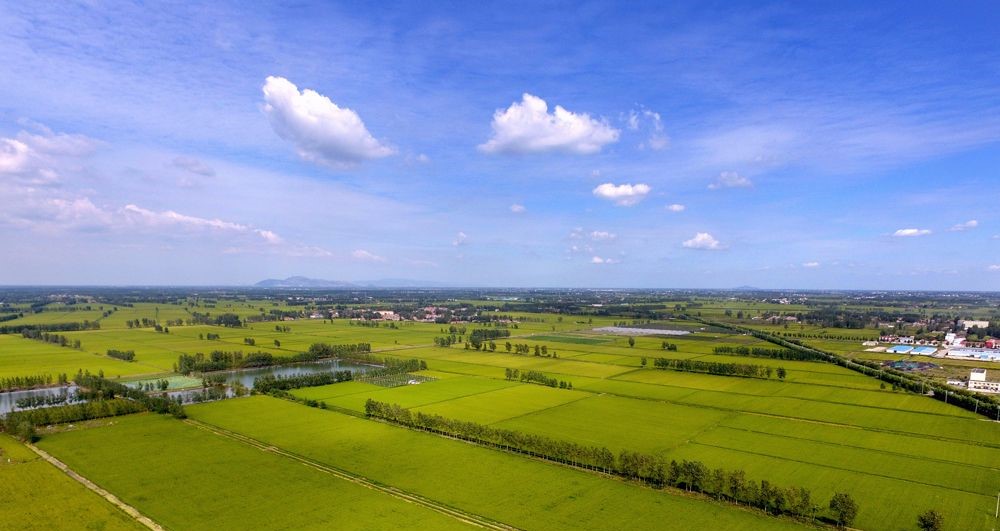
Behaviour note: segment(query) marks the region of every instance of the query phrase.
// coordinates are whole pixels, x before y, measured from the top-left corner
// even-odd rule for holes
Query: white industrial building
[[[975,320],[960,320],[959,325],[965,330],[975,327],[981,328],[985,328],[989,327],[989,321]]]
[[[1000,393],[1000,382],[987,381],[986,369],[977,368],[972,370],[968,384],[968,390],[973,391],[991,393]]]

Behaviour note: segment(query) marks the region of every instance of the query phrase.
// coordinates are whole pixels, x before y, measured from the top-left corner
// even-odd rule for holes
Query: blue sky
[[[767,287],[909,289],[1000,289],[1000,52],[994,41],[999,14],[987,2],[952,5],[909,3],[545,3],[297,3],[271,6],[139,4],[94,1],[0,5],[0,269],[0,284],[240,284],[293,275],[346,280],[406,278],[462,285],[637,287]]]

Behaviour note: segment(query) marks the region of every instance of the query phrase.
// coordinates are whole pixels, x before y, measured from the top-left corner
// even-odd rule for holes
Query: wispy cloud
[[[928,235],[932,233],[932,231],[928,229],[908,228],[896,230],[893,234],[894,237],[916,237]]]
[[[752,187],[753,183],[750,179],[735,172],[724,171],[720,173],[715,182],[709,184],[708,189],[715,190],[725,188],[745,188]]]
[[[952,226],[949,230],[953,232],[958,232],[970,230],[976,228],[979,224],[977,220],[973,219],[965,222],[956,224]]]

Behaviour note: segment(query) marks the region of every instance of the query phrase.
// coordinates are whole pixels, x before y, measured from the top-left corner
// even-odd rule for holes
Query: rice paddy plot
[[[203,430],[173,418],[149,414],[116,418],[113,424],[46,435],[38,445],[77,471],[168,528],[198,530],[261,528],[274,529],[398,529],[401,525],[430,529],[463,529],[467,526],[434,511],[333,476],[284,457]]]
[[[732,506],[678,496],[515,455],[386,424],[304,406],[268,397],[254,397],[188,407],[189,414],[198,420],[226,428],[307,457],[434,500],[524,529],[541,531],[626,529],[638,531],[663,529],[665,520],[680,529],[724,529],[736,531],[774,529],[801,529],[799,524],[737,509]]]
[[[484,424],[489,424],[534,412],[556,407],[592,396],[590,393],[554,388],[532,384],[517,384],[517,385],[493,391],[440,402],[416,409],[420,412],[471,421]]]
[[[102,371],[110,377],[125,376],[154,372],[157,370],[147,366],[131,363],[86,351],[23,338],[18,335],[0,335],[0,377],[26,376],[44,374],[50,374],[55,378],[59,374],[65,373],[71,377],[79,370],[88,370],[93,373]]]
[[[3,494],[0,498],[0,529],[34,531],[73,531],[81,529],[98,529],[108,531],[136,531],[147,529],[110,503],[60,471],[11,437],[0,434],[0,482],[3,486]]]

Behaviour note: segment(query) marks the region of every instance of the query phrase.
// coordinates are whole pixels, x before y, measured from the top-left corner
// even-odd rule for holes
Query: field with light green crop
[[[334,412],[309,408],[276,399],[259,397],[189,407],[189,413],[197,420],[250,436],[263,442],[422,496],[524,529],[550,530],[565,529],[662,529],[665,518],[684,529],[708,528],[741,530],[799,528],[796,524],[728,506],[640,487],[555,465]]]
[[[109,502],[61,472],[23,445],[10,437],[0,433],[0,483],[3,487],[3,494],[0,498],[0,529],[19,530],[60,530],[73,531],[83,529],[114,531],[127,531],[145,529],[144,527]]]
[[[827,362],[782,360],[714,353],[717,347],[777,347],[761,340],[683,321],[635,322],[636,335],[600,333],[594,328],[619,324],[622,318],[519,313],[526,320],[482,350],[432,346],[435,338],[450,334],[447,325],[411,322],[365,326],[347,319],[304,319],[251,323],[241,329],[204,325],[172,325],[167,333],[124,325],[138,316],[226,311],[251,316],[276,306],[271,301],[219,302],[212,307],[148,304],[120,310],[102,321],[102,329],[64,333],[81,341],[81,351],[7,335],[0,342],[0,376],[86,369],[130,381],[166,378],[181,388],[199,380],[169,374],[178,355],[221,350],[293,355],[316,343],[370,343],[377,355],[426,361],[428,382],[389,388],[356,381],[291,390],[293,396],[323,404],[329,412],[274,398],[240,399],[189,407],[193,418],[258,439],[266,444],[477,515],[527,529],[655,528],[665,513],[691,527],[706,526],[714,514],[729,529],[781,528],[793,523],[719,504],[652,490],[362,418],[367,399],[402,405],[415,411],[505,428],[575,443],[654,454],[669,460],[699,460],[709,467],[744,471],[751,479],[810,489],[822,516],[833,493],[849,492],[861,507],[854,527],[877,531],[907,528],[923,510],[936,509],[945,515],[948,529],[991,530],[1000,474],[1000,425],[934,399],[884,388],[879,381]],[[288,493],[255,483],[247,487],[259,497],[301,497],[301,511],[342,527],[336,516],[307,508],[321,502],[311,493],[334,479],[306,477],[312,473],[234,441],[176,421],[146,415],[114,420],[113,425],[44,435],[42,445],[63,456],[93,480],[132,501],[159,522],[187,529],[208,513],[180,510],[191,500],[238,480],[236,470],[264,468],[268,481],[294,481],[306,486]],[[118,460],[150,451],[154,440],[168,441],[175,456],[186,464],[181,478],[204,466],[215,476],[177,495]],[[756,365],[788,371],[785,378],[745,378],[655,369],[656,358]],[[239,527],[248,513],[262,518],[281,503],[204,508],[221,511],[220,521]],[[440,513],[391,508],[366,526],[378,528],[393,519],[430,523]],[[533,371],[572,384],[572,390],[506,380],[506,370]],[[823,339],[817,345],[839,353],[861,356],[855,340]],[[363,512],[384,504],[384,494],[347,494]],[[103,355],[108,348],[135,350],[136,362],[127,363]],[[148,477],[167,481],[169,466],[156,460]],[[656,334],[657,329],[693,330],[683,337]],[[232,456],[219,465],[205,459],[220,452]],[[728,307],[720,303],[701,312],[722,315]],[[528,354],[516,354],[506,344],[528,345]],[[464,322],[466,333],[484,326]],[[765,309],[749,302],[743,311]]]
[[[426,529],[465,529],[467,525],[433,511],[303,465],[297,462],[209,432],[168,417],[140,414],[45,436],[39,445],[74,469],[110,491],[154,520],[171,529],[239,529],[252,528],[285,529],[395,529],[401,525]]]

